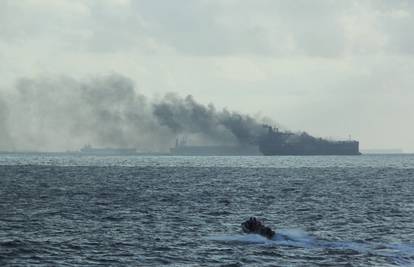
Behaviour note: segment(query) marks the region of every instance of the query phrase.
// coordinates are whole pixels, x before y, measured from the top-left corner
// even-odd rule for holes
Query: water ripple
[[[408,168],[374,167],[322,167],[310,168],[242,167],[211,167],[212,163],[207,159],[204,167],[172,166],[72,166],[0,165],[0,265],[89,265],[132,265],[151,266],[168,265],[185,266],[204,265],[243,266],[247,265],[272,266],[342,266],[406,266],[414,263],[414,171]],[[249,216],[257,216],[277,230],[275,240],[268,240],[260,236],[241,234],[240,223]]]

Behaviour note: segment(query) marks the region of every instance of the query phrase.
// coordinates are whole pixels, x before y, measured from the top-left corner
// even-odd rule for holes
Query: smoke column
[[[212,105],[202,105],[189,96],[182,98],[174,94],[168,94],[159,100],[150,100],[145,96],[139,93],[131,80],[123,76],[116,74],[80,80],[65,76],[36,78],[32,79],[24,78],[18,80],[12,94],[8,98],[0,96],[0,150],[13,150],[55,151],[76,150],[86,144],[90,144],[96,147],[108,147],[137,148],[142,151],[167,151],[174,143],[176,136],[189,136],[193,144],[225,144],[229,145],[244,144],[252,144],[263,131],[262,124],[257,120],[250,116],[226,110],[218,110]]]
[[[240,145],[252,144],[262,129],[261,124],[251,117],[247,115],[243,115],[235,112],[230,112],[225,109],[221,111],[217,111],[213,105],[204,106],[196,102],[191,95],[183,99],[169,93],[160,103],[155,103],[153,106],[154,113],[160,124],[166,126],[175,133],[193,133],[202,135],[206,139],[218,143],[224,142],[228,144],[230,143]]]

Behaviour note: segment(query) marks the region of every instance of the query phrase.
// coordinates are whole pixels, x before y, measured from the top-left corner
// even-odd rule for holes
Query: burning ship
[[[300,134],[280,131],[276,128],[266,125],[262,126],[267,130],[255,138],[249,144],[230,146],[231,145],[221,146],[192,146],[187,144],[185,139],[181,140],[177,139],[174,147],[170,149],[171,155],[181,155],[220,156],[235,156],[276,155],[360,155],[359,148],[359,142],[354,140],[340,141],[335,141],[314,137],[304,132]]]
[[[264,127],[268,129],[267,133],[262,136],[258,139],[260,151],[265,155],[360,155],[359,148],[359,142],[354,140],[342,141],[333,141],[314,137],[306,133],[298,134],[287,132],[282,132],[270,126],[265,125]]]

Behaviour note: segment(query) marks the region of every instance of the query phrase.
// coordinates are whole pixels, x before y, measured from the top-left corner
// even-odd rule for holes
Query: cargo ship
[[[207,145],[203,146],[187,145],[185,139],[181,140],[181,141],[177,139],[174,147],[170,149],[170,155],[189,156],[249,156],[264,155],[260,151],[258,145]]]
[[[289,132],[282,132],[275,128],[265,125],[264,128],[267,128],[267,133],[259,137],[258,141],[259,143],[259,148],[263,155],[360,155],[359,148],[359,142],[354,140],[340,141],[334,141],[321,138],[317,138],[305,133],[298,134]]]

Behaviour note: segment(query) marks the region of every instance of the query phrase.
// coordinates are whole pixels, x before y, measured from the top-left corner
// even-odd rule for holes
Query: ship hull
[[[177,146],[170,149],[171,155],[188,156],[253,156],[262,155],[262,154],[257,146]]]
[[[299,144],[295,145],[279,145],[276,143],[271,143],[266,142],[266,143],[260,145],[260,151],[265,155],[361,155],[358,148],[358,143],[352,142],[325,144],[303,145]]]
[[[347,156],[361,155],[361,153],[359,152],[343,152],[339,151],[335,152],[303,152],[283,151],[262,151],[263,155],[268,156],[274,156],[278,155],[283,156],[307,156],[326,155],[330,155]]]

